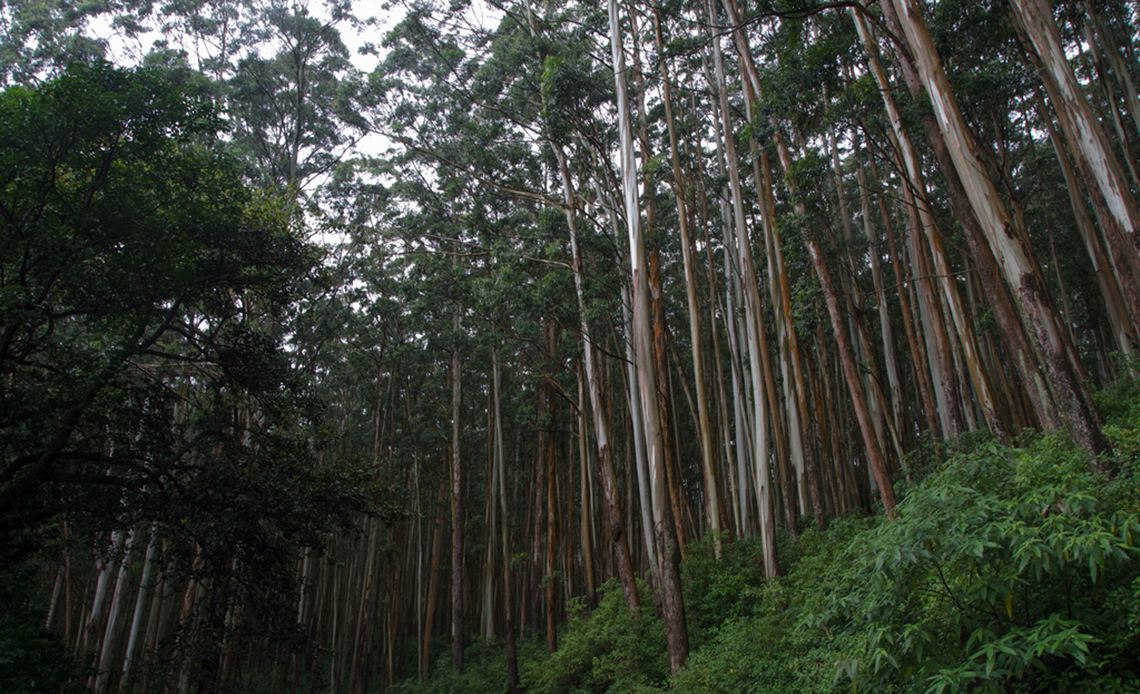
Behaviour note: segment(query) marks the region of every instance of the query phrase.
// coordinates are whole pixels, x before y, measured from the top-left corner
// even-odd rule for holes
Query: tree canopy
[[[13,566],[0,589],[0,655],[24,633],[46,659],[54,633],[90,674],[51,670],[53,692],[65,681],[95,691],[466,691],[833,690],[853,685],[883,691],[1035,691],[1087,685],[1125,690],[1135,662],[1136,498],[1136,355],[1140,347],[1140,69],[1136,4],[1114,0],[763,2],[450,3],[417,0],[376,9],[348,2],[60,3],[13,0],[0,10],[0,564]]]

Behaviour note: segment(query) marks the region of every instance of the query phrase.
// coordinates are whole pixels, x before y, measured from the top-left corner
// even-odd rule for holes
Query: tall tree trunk
[[[639,602],[628,542],[624,529],[610,442],[610,426],[606,418],[600,371],[597,364],[595,348],[587,318],[583,286],[583,265],[577,239],[576,199],[565,154],[558,144],[552,142],[563,184],[564,200],[572,254],[572,268],[579,311],[585,366],[585,376],[590,398],[590,410],[593,420],[603,494],[603,506],[608,534],[616,562],[624,599],[631,614],[638,614]]]
[[[1136,250],[1137,228],[1128,226],[1132,223],[1129,215],[1135,206],[1135,200],[1122,175],[1111,148],[1107,150],[1110,160],[1098,161],[1094,156],[1096,147],[1089,145],[1083,140],[1096,137],[1086,130],[1091,113],[1081,114],[1081,109],[1067,100],[1064,87],[1038,58],[1034,62],[1043,79],[1048,95],[1069,150],[1076,162],[1086,184],[1085,188],[1101,227],[1109,250],[1109,258],[1132,325],[1140,327],[1140,261]],[[1105,187],[1111,183],[1120,186],[1117,200],[1105,193]],[[1107,140],[1099,129],[1099,122],[1093,121],[1103,141],[1097,145],[1107,146]],[[1049,120],[1048,109],[1040,109],[1042,120]],[[1082,96],[1084,111],[1090,108]],[[1057,140],[1050,123],[1051,138]]]
[[[157,522],[151,525],[150,535],[144,560],[143,572],[141,577],[126,648],[123,658],[122,676],[121,683],[129,684],[139,639],[142,634],[143,624],[146,615],[151,606],[151,596],[154,586],[154,573],[158,543]]]
[[[589,468],[587,399],[583,367],[576,370],[578,398],[578,419],[577,426],[579,461],[579,495],[580,499],[579,534],[584,574],[586,602],[588,607],[594,607],[596,582],[593,555],[593,545],[591,535],[591,518],[593,517],[591,479]]]
[[[677,448],[675,444],[674,409],[671,394],[671,382],[668,360],[667,329],[665,324],[659,254],[655,248],[649,255],[649,281],[653,319],[653,366],[657,388],[656,405],[659,413],[662,433],[666,488],[674,524],[677,544],[683,556],[686,538],[684,531],[684,520],[677,462]]]
[[[122,617],[124,604],[128,598],[123,593],[129,589],[127,585],[131,551],[134,534],[133,530],[127,532],[123,545],[123,555],[118,561],[114,587],[104,631],[93,689],[96,694],[102,694],[107,691],[110,685],[113,672],[112,662],[120,645],[120,621]]]
[[[452,631],[452,665],[455,670],[462,673],[464,668],[463,637],[464,629],[463,561],[464,556],[463,541],[463,522],[464,514],[462,488],[462,473],[460,453],[460,425],[462,373],[459,344],[454,344],[451,353],[451,416],[452,422],[450,468],[451,491],[452,551],[451,583]],[[453,339],[458,341],[461,324],[461,313],[458,305],[454,310],[452,323]]]
[[[743,195],[734,136],[732,129],[723,62],[718,50],[714,46],[714,61],[719,99],[721,127],[724,134],[724,144],[736,239],[736,257],[739,262],[739,273],[743,286],[747,341],[752,379],[752,419],[753,469],[766,576],[773,577],[780,573],[775,543],[775,520],[767,429],[768,392],[763,382],[765,378],[771,379],[771,372],[765,371],[762,351],[766,346],[763,331],[762,308],[745,215]],[[711,23],[714,16],[712,1],[708,1],[707,11]]]
[[[482,629],[484,640],[489,642],[493,639],[495,628],[495,593],[494,546],[496,541],[498,496],[498,468],[502,463],[495,441],[496,434],[494,417],[495,411],[493,374],[488,374],[489,379],[487,416],[488,452],[488,476],[486,483],[485,529],[484,572],[481,580],[483,597],[481,611],[483,624]],[[492,360],[496,353],[492,347]]]
[[[631,301],[628,288],[622,285],[622,300],[623,320],[625,328],[625,377],[627,381],[627,388],[634,458],[636,468],[640,518],[646,558],[649,564],[654,585],[659,583],[658,571],[660,567],[656,542],[654,538],[650,484],[650,476],[647,459],[646,433],[643,424],[644,418],[643,414],[644,406],[639,397],[637,356],[634,345],[635,341],[633,319],[630,310]],[[632,495],[632,490],[627,487]]]
[[[869,458],[872,470],[877,480],[887,517],[894,518],[896,502],[891,481],[884,457],[872,424],[850,337],[839,304],[839,296],[818,244],[815,240],[808,237],[807,242],[810,259],[823,286],[828,310],[840,353],[840,357],[856,417]]]
[[[1001,419],[996,396],[983,362],[971,321],[950,268],[941,233],[936,224],[927,199],[925,181],[918,158],[910,139],[904,129],[885,76],[862,20],[855,11],[851,12],[864,45],[890,121],[893,133],[913,191],[921,226],[928,244],[937,277],[963,348],[973,387],[991,430],[1000,440],[1009,441],[1006,423]]]
[[[1136,325],[1130,318],[1117,276],[1112,271],[1111,263],[1106,254],[1094,224],[1087,211],[1076,173],[1050,119],[1044,118],[1044,123],[1065,180],[1076,225],[1089,256],[1102,297],[1117,346],[1125,354],[1134,354],[1135,331]]]
[[[954,216],[960,222],[998,325],[1017,371],[1026,387],[1026,394],[1041,425],[1050,431],[1065,426],[1040,350],[1036,349],[1022,311],[1003,278],[1004,274],[973,207],[937,117],[930,112],[922,114],[923,129],[938,161],[939,168],[946,183]],[[925,89],[923,80],[904,46],[896,43],[894,52],[900,70],[913,97],[918,98]],[[886,2],[882,7],[887,26],[895,36],[902,36],[904,31],[892,5]]]
[[[1026,247],[1010,213],[1000,202],[1000,196],[977,154],[973,138],[963,118],[916,0],[893,0],[883,6],[895,10],[918,66],[952,159],[988,242],[993,249],[1006,280],[1017,293],[1024,318],[1057,394],[1058,403],[1075,443],[1093,455],[1109,452],[1110,447],[1100,428],[1101,422],[1086,385],[1077,375],[1070,362],[1067,342],[1047,294],[1044,280],[1036,270],[1030,249]],[[1107,462],[1098,462],[1097,467],[1103,472],[1110,470]]]
[[[651,487],[653,519],[657,546],[661,563],[660,580],[670,673],[674,673],[682,667],[688,655],[688,639],[677,557],[678,551],[672,518],[666,501],[664,441],[656,400],[657,386],[653,368],[653,352],[649,287],[644,239],[640,227],[640,210],[628,98],[625,80],[625,62],[616,0],[609,0],[609,24],[617,97],[620,140],[620,161],[624,206],[629,234],[633,293],[634,334],[638,361],[638,383],[642,404]]]
[[[904,420],[901,383],[897,363],[893,330],[887,295],[884,283],[881,252],[871,204],[869,186],[863,167],[857,165],[857,176],[860,193],[860,206],[864,229],[870,245],[870,263],[879,319],[884,361],[890,393],[891,416],[897,427],[902,428]]]
[[[437,510],[435,528],[433,535],[430,565],[428,576],[429,585],[421,647],[420,668],[419,677],[421,681],[425,678],[430,667],[430,649],[435,613],[439,566],[441,559],[444,516],[446,493],[448,486],[448,478],[441,478],[439,491],[437,496],[436,505]]]
[[[706,503],[706,517],[709,529],[713,536],[715,552],[718,560],[721,554],[720,517],[717,478],[714,460],[713,444],[704,373],[703,340],[697,294],[697,281],[692,238],[688,226],[689,217],[686,208],[687,190],[683,178],[673,111],[670,79],[666,62],[662,59],[658,62],[661,75],[667,129],[669,134],[673,179],[673,191],[676,202],[684,268],[694,379],[698,409],[698,425],[700,438]],[[663,45],[659,14],[654,10],[655,39],[659,52]]]
[[[542,550],[544,537],[543,528],[547,472],[546,457],[548,450],[546,443],[549,436],[549,425],[551,390],[549,382],[541,382],[538,392],[539,401],[536,417],[535,471],[533,488],[534,494],[529,528],[531,533],[530,580],[529,590],[530,622],[536,633],[542,628],[542,611],[544,554]],[[544,332],[549,319],[544,318]]]
[[[517,694],[520,690],[517,653],[513,615],[514,611],[511,588],[511,568],[509,542],[505,474],[505,452],[503,441],[502,421],[500,403],[500,377],[497,350],[492,346],[492,377],[494,420],[494,438],[495,454],[500,463],[497,469],[497,478],[494,482],[498,488],[504,598],[503,596],[508,673],[508,694]]]
[[[1092,178],[1106,201],[1113,218],[1126,238],[1130,240],[1134,250],[1140,250],[1140,209],[1123,174],[1119,163],[1105,133],[1087,101],[1082,86],[1078,83],[1066,56],[1050,3],[1043,0],[1011,0],[1015,17],[1039,57],[1042,67],[1041,73],[1070,145],[1092,174]]]
[[[557,400],[551,392],[549,406],[549,421],[541,425],[549,429],[545,439],[546,487],[546,547],[543,579],[545,598],[545,612],[547,647],[550,654],[556,650],[556,595],[557,583],[555,579],[556,571],[557,529],[558,525],[556,510],[556,432]],[[547,325],[548,355],[553,363],[557,342],[556,323],[551,319]]]

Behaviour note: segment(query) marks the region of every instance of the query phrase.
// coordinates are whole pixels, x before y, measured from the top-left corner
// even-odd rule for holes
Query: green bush
[[[732,542],[722,542],[721,558],[716,558],[713,536],[709,535],[691,544],[681,568],[690,647],[696,650],[705,641],[709,633],[727,620],[754,615],[758,604],[757,595],[764,578],[763,556],[760,537],[742,538]]]
[[[452,667],[450,646],[433,650],[439,652],[425,680],[421,683],[414,677],[396,684],[387,691],[393,694],[498,694],[505,691],[508,680],[506,646],[502,640],[487,642],[481,639],[476,639],[464,648],[464,673],[457,673]],[[534,639],[518,639],[517,644],[519,664],[545,657],[544,648]]]
[[[1096,404],[1105,420],[1104,432],[1112,444],[1117,465],[1117,474],[1126,479],[1133,478],[1140,469],[1140,398],[1140,378],[1133,377],[1130,368],[1140,375],[1140,361],[1120,359],[1118,369],[1121,376],[1095,395]],[[1140,510],[1137,496],[1133,493],[1130,502],[1132,510]],[[1129,491],[1136,492],[1134,486]]]
[[[1140,522],[1135,514],[1106,501],[1109,482],[1090,473],[1090,460],[1071,446],[1054,437],[1044,437],[1024,451],[989,442],[950,458],[941,469],[915,488],[899,506],[899,520],[885,523],[851,543],[851,563],[844,585],[823,608],[818,624],[829,624],[853,643],[853,654],[841,667],[840,679],[849,679],[859,690],[936,692],[953,691],[1110,691],[1137,677],[1138,637],[1137,544]]]
[[[539,659],[520,666],[522,684],[530,694],[566,694],[643,691],[664,684],[668,670],[664,627],[654,612],[652,592],[643,584],[638,587],[643,598],[640,615],[630,616],[620,588],[614,579],[602,587],[598,608],[588,613],[580,601],[572,601],[569,612],[573,615],[566,629],[561,633],[558,650],[547,659]]]
[[[804,616],[815,613],[843,578],[842,554],[851,537],[874,524],[872,519],[852,517],[835,519],[824,533],[809,527],[795,543],[779,542],[780,560],[788,575],[766,582],[760,569],[752,573],[741,567],[755,566],[760,554],[759,540],[736,541],[719,564],[691,551],[686,561],[697,565],[685,568],[712,586],[731,585],[739,589],[735,600],[711,588],[691,587],[698,604],[719,604],[720,623],[716,608],[700,615],[709,634],[702,645],[693,651],[685,668],[674,676],[670,682],[674,691],[699,693],[709,691],[819,694],[834,689],[834,667],[846,643]],[[720,596],[719,603],[701,596]],[[694,620],[690,611],[690,628]]]
[[[0,572],[0,692],[7,694],[77,694],[85,690],[80,683],[84,671],[80,662],[58,637],[43,629],[43,623],[46,616],[45,597],[37,592],[36,563],[31,562]]]

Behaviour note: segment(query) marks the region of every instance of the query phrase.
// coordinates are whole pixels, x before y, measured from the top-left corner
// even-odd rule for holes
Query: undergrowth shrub
[[[639,616],[631,617],[616,579],[602,586],[598,607],[590,613],[579,600],[571,601],[569,608],[571,616],[568,626],[560,633],[558,650],[548,658],[540,657],[520,666],[522,685],[530,694],[566,694],[645,691],[664,684],[668,671],[664,627],[654,612],[652,592],[645,584],[638,585],[642,603]]]
[[[440,648],[424,681],[420,682],[414,677],[398,683],[386,691],[395,694],[498,694],[506,690],[507,677],[507,660],[505,643],[501,639],[489,642],[479,638],[466,645],[464,652],[464,673],[458,673],[452,668],[451,648]],[[545,646],[534,639],[517,639],[518,658],[520,663],[545,658]]]
[[[698,598],[696,605],[711,605],[715,608],[697,616],[702,619],[706,633],[703,644],[692,652],[685,668],[670,680],[674,692],[731,692],[777,694],[820,694],[834,690],[834,663],[841,658],[845,641],[834,637],[822,626],[804,623],[806,614],[815,614],[842,579],[844,567],[838,559],[852,536],[874,525],[875,520],[853,516],[834,520],[825,533],[809,527],[795,543],[780,542],[781,561],[788,574],[773,580],[764,580],[762,569],[744,571],[742,567],[759,566],[749,559],[762,555],[758,540],[739,541],[727,546],[720,565],[691,550],[685,563],[693,562],[698,566],[685,569],[701,576],[701,584],[686,587]],[[702,584],[740,587],[736,599],[720,593],[720,589],[702,588]],[[690,610],[687,591],[685,609]],[[690,611],[690,629],[694,620]]]
[[[78,694],[86,690],[80,682],[86,671],[79,660],[65,645],[62,640],[43,627],[47,611],[47,597],[34,588],[39,584],[35,577],[39,567],[35,561],[19,566],[0,570],[0,692],[7,694]]]
[[[1133,377],[1132,372],[1140,373],[1140,360],[1127,360],[1121,359],[1118,364],[1118,371],[1122,375],[1094,396],[1095,402],[1106,422],[1104,432],[1112,444],[1117,464],[1117,475],[1125,479],[1130,479],[1140,471],[1140,377]],[[1138,510],[1135,495],[1131,500],[1133,510]],[[1137,490],[1134,485],[1130,491]]]
[[[850,544],[845,579],[815,618],[815,625],[829,626],[851,643],[851,652],[841,665],[840,677],[863,691],[1136,691],[1140,650],[1137,626],[1140,603],[1137,558],[1140,523],[1135,513],[1110,502],[1112,485],[1129,485],[1130,481],[1111,483],[1091,473],[1088,457],[1057,437],[1042,437],[1024,451],[989,442],[951,457],[938,472],[914,487],[898,507],[898,521],[883,523]]]
[[[712,534],[708,533],[704,538],[689,545],[687,555],[681,566],[684,601],[691,649],[697,649],[704,643],[711,631],[726,621],[754,615],[760,602],[759,593],[764,577],[764,567],[761,538],[757,537],[742,538],[731,542],[722,539],[721,557],[717,558]]]

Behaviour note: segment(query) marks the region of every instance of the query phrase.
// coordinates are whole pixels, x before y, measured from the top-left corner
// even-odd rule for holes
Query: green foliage
[[[1139,361],[1119,357],[1115,365],[1119,375],[1110,385],[1095,395],[1095,402],[1106,422],[1104,430],[1112,444],[1119,473],[1125,479],[1130,478],[1136,473],[1140,464],[1140,380],[1137,376],[1140,371]],[[1140,511],[1140,506],[1134,498],[1131,508]]]
[[[524,666],[520,664],[520,675],[524,688],[535,694],[629,692],[662,684],[668,671],[664,626],[655,614],[651,602],[642,605],[639,616],[631,616],[616,581],[611,581],[602,588],[598,608],[587,613],[581,600],[570,602],[571,621],[560,637],[558,650],[547,659],[532,661]],[[644,596],[650,597],[651,593],[643,583],[638,590]]]
[[[1102,691],[1114,678],[1134,679],[1140,642],[1137,636],[1137,541],[1140,524],[1136,514],[1105,503],[1105,481],[1089,473],[1089,460],[1066,442],[1046,436],[1024,451],[989,442],[955,456],[899,504],[899,517],[856,539],[849,548],[850,570],[820,616],[853,643],[852,657],[842,664],[841,676],[862,689],[900,691]]]
[[[917,466],[931,471],[907,490],[896,521],[853,517],[834,520],[826,532],[809,529],[794,543],[780,542],[781,560],[789,574],[768,582],[748,567],[747,556],[760,553],[746,541],[736,543],[718,564],[704,544],[695,546],[686,559],[687,603],[695,647],[685,668],[669,681],[675,691],[803,692],[854,691],[916,692],[973,691],[1135,691],[1140,658],[1140,573],[1137,564],[1136,482],[1125,473],[1110,481],[1091,473],[1089,458],[1060,437],[1038,437],[1023,449],[1003,447],[986,437],[972,437],[923,455]],[[1100,396],[1108,404],[1109,422],[1122,432],[1136,429],[1130,386],[1122,384]]]
[[[723,542],[721,558],[717,559],[711,533],[691,545],[682,567],[682,580],[684,588],[684,601],[689,629],[690,646],[696,648],[704,641],[708,632],[726,621],[754,615],[759,605],[757,598],[764,574],[761,541],[759,537],[742,538],[734,542]]]
[[[44,596],[33,590],[36,580],[37,565],[25,565],[0,571],[0,690],[8,694],[67,694],[82,691],[73,683],[82,672],[82,666],[61,640],[43,628],[46,611]]]
[[[464,673],[457,673],[452,666],[450,644],[432,651],[437,655],[425,680],[421,683],[414,677],[398,683],[387,691],[393,694],[486,694],[503,692],[508,679],[506,647],[505,642],[499,640],[489,643],[481,639],[476,639],[464,647]],[[545,647],[536,640],[520,639],[517,644],[519,662],[536,661],[545,657]]]
[[[100,63],[75,66],[37,89],[11,88],[0,94],[0,428],[0,566],[17,566],[44,548],[66,517],[75,547],[95,543],[101,533],[153,525],[165,540],[166,571],[213,579],[221,587],[215,600],[235,599],[274,636],[296,628],[287,608],[296,589],[292,561],[303,546],[322,548],[334,530],[348,527],[364,513],[386,512],[374,475],[348,460],[317,464],[321,408],[281,344],[288,308],[304,288],[318,282],[316,249],[304,242],[292,222],[292,205],[246,187],[234,162],[201,145],[217,137],[222,124],[208,100],[150,70],[120,70]]]
[[[694,604],[686,603],[691,629],[695,622],[707,630],[707,635],[693,652],[685,668],[671,679],[672,688],[681,692],[729,691],[736,692],[826,692],[834,688],[833,665],[844,642],[830,637],[827,631],[811,623],[810,615],[816,612],[842,579],[845,568],[843,550],[849,538],[873,525],[869,519],[852,517],[835,519],[824,533],[813,528],[804,532],[795,544],[780,542],[781,558],[788,575],[766,582],[757,561],[761,555],[758,539],[744,539],[727,546],[719,564],[698,552],[690,552],[686,560],[686,576],[699,567],[708,574],[704,581],[719,588],[704,593],[724,596],[716,601],[700,598],[701,589],[693,590]],[[731,587],[722,592],[718,586]],[[718,614],[725,615],[718,624]],[[692,633],[701,636],[699,628]]]
[[[816,694],[831,690],[833,681],[830,664],[831,650],[824,639],[810,637],[795,628],[795,623],[782,613],[752,618],[735,618],[724,623],[709,644],[691,655],[686,667],[671,680],[672,690],[680,692],[725,692],[789,694]]]

